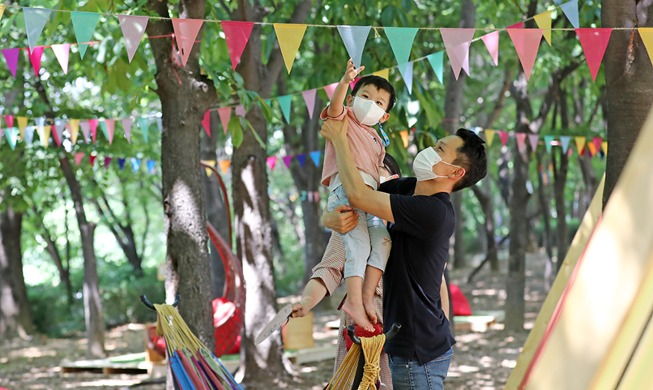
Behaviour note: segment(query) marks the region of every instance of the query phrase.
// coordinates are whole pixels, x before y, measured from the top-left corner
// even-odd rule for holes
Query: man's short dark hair
[[[396,95],[394,87],[389,83],[389,81],[382,77],[374,75],[368,75],[360,78],[356,83],[351,93],[352,96],[356,96],[356,94],[363,86],[368,85],[372,85],[379,90],[384,90],[390,94],[390,98],[386,112],[389,112],[393,107],[396,101]]]
[[[451,163],[460,166],[464,168],[466,172],[464,176],[453,187],[454,192],[465,188],[470,187],[486,176],[487,172],[487,158],[486,154],[485,141],[474,132],[460,127],[455,134],[463,140],[463,145],[457,149],[457,158]]]
[[[401,176],[401,173],[399,165],[397,162],[390,154],[386,153],[383,160],[384,167],[387,169],[390,174],[390,176],[395,175]]]

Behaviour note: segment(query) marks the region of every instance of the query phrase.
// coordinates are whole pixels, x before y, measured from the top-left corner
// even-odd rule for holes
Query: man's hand
[[[306,316],[310,311],[310,307],[309,309],[308,304],[307,298],[303,298],[300,302],[293,305],[293,309],[291,314],[291,318],[298,318]]]
[[[359,67],[361,68],[356,69],[352,60],[353,59],[349,59],[348,61],[346,70],[340,82],[348,84],[352,82],[358,75],[361,72],[366,68],[363,66]]]
[[[322,217],[322,224],[326,227],[337,232],[337,233],[344,234],[356,227],[358,220],[358,213],[353,210],[350,206],[344,205],[336,207],[332,212],[325,212]]]
[[[347,130],[349,118],[347,116],[342,120],[328,120],[324,122],[321,129],[320,134],[328,140],[335,143],[337,140],[346,139],[347,135]]]

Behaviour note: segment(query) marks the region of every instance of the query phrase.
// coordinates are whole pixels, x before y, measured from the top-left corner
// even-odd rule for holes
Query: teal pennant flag
[[[408,62],[414,39],[419,28],[388,27],[384,27],[384,29],[396,58],[398,64],[404,64]]]
[[[429,55],[428,54],[427,58],[437,77],[441,84],[443,84],[443,57],[444,51],[440,51]]]
[[[25,26],[29,47],[31,51],[37,46],[37,42],[52,11],[53,10],[41,8],[35,8],[23,7],[23,13]]]
[[[291,107],[291,95],[286,95],[282,96],[279,96],[277,100],[278,100],[280,106],[282,111],[282,113],[287,123],[291,122],[290,121]]]
[[[78,45],[81,58],[83,59],[85,53],[88,46],[88,44],[83,43],[91,41],[94,32],[101,15],[97,13],[87,12],[72,12],[71,15],[72,22]]]

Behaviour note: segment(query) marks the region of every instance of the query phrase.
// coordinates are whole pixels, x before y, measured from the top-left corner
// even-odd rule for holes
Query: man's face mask
[[[372,126],[378,123],[385,113],[385,111],[374,102],[370,100],[359,97],[354,97],[352,109],[355,116],[360,123],[368,126]]]
[[[438,178],[448,178],[449,176],[438,175],[433,172],[433,168],[436,164],[441,163],[457,168],[461,167],[443,161],[439,154],[431,146],[418,153],[413,162],[413,169],[418,181],[423,181]]]

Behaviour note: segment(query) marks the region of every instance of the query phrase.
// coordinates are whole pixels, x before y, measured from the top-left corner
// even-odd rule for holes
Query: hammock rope
[[[329,384],[326,390],[347,390],[351,389],[355,376],[356,369],[360,358],[361,350],[365,358],[363,377],[359,386],[358,390],[377,390],[376,383],[380,375],[380,355],[385,342],[386,337],[383,333],[372,337],[360,337],[361,345],[353,344]]]

